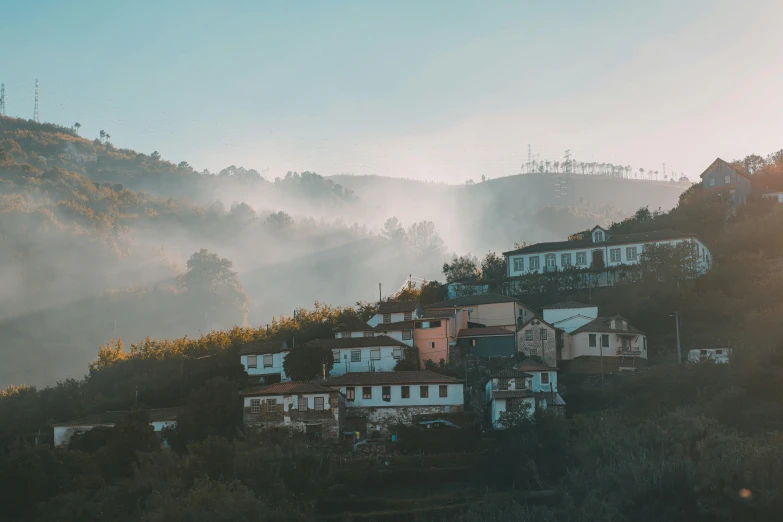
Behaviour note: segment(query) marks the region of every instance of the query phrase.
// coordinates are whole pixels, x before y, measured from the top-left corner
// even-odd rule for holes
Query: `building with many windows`
[[[240,348],[240,357],[241,363],[249,376],[258,377],[260,382],[277,382],[289,380],[283,368],[283,361],[285,357],[289,352],[286,342],[252,342],[246,344]]]
[[[380,335],[369,337],[357,337],[313,340],[305,344],[305,346],[315,346],[333,350],[334,363],[329,375],[342,375],[347,373],[375,371],[392,371],[399,360],[405,357],[408,346],[402,342],[385,335]]]

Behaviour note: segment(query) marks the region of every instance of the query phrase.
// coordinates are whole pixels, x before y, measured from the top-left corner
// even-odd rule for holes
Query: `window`
[[[308,409],[308,398],[305,396],[300,396],[298,399],[298,410],[301,411],[307,411]]]
[[[541,328],[540,331],[540,339],[543,340],[547,340],[547,335],[548,333],[546,329],[545,328]]]
[[[340,354],[340,350],[332,350],[333,360],[335,364],[340,362],[341,358],[340,360],[341,355]]]
[[[273,355],[264,355],[263,358],[263,362],[264,368],[272,368],[273,366]]]
[[[248,368],[257,368],[257,356],[255,355],[249,355],[247,358],[247,364]]]
[[[576,265],[579,266],[583,266],[587,264],[586,261],[586,252],[577,252],[576,255]]]
[[[363,335],[365,337],[372,337],[374,336],[374,332],[372,331],[365,331]]]
[[[516,378],[514,381],[514,389],[517,390],[523,390],[524,388],[524,380],[520,378]]]
[[[362,357],[361,356],[361,350],[355,349],[357,350],[351,350],[351,362],[361,362]]]
[[[435,321],[424,321],[416,323],[415,328],[420,329],[436,328],[441,326],[441,322],[442,321],[439,320]]]
[[[435,342],[433,341],[431,342],[430,343],[430,349],[434,349],[435,347]]]
[[[601,337],[601,343],[603,348],[609,348],[609,335],[607,334],[603,334]]]
[[[260,399],[251,399],[250,403],[250,407],[251,413],[255,414],[259,414],[260,412],[260,403],[261,403]]]
[[[386,402],[390,402],[391,398],[391,387],[389,386],[383,386],[382,389],[382,400]]]
[[[707,355],[707,350],[705,349],[701,349],[700,351],[700,355]]]
[[[381,352],[380,348],[372,348],[370,351],[371,360],[380,360],[381,358]]]
[[[420,386],[420,398],[428,398],[429,396],[429,387],[427,386]]]
[[[541,384],[549,384],[549,373],[547,372],[542,372],[541,375]]]
[[[629,261],[633,261],[637,260],[637,247],[627,247],[626,250],[626,259]]]
[[[619,248],[612,248],[614,249],[610,249],[610,260],[613,262],[617,262],[621,261],[621,249]]]
[[[341,335],[342,338],[349,338],[351,337],[351,333],[349,332],[342,332]]]
[[[571,266],[571,261],[572,257],[571,253],[563,253],[565,254],[561,254],[561,267],[566,268]]]
[[[725,184],[729,184],[731,183],[731,179],[730,175],[725,175]]]
[[[646,337],[642,337],[643,343],[643,350],[646,351],[647,349],[647,341]]]
[[[383,316],[383,323],[390,323],[391,321],[391,314],[389,313],[384,313]]]
[[[524,258],[522,257],[517,257],[519,258],[514,258],[514,271],[523,271],[524,269]]]
[[[721,355],[723,354],[723,350],[719,349],[720,350],[716,350],[715,353],[717,355]]]
[[[412,312],[405,312],[404,315],[404,321],[411,321],[412,319]]]
[[[531,256],[529,259],[529,269],[532,270],[538,270],[540,267],[540,260],[539,256]]]
[[[398,360],[402,358],[403,353],[402,348],[397,348],[396,346],[393,350],[393,358]]]
[[[412,339],[412,331],[410,330],[403,330],[402,333],[402,339],[404,340],[408,340]]]
[[[276,413],[277,407],[277,405],[276,400],[270,400],[266,401],[266,409],[268,413]]]
[[[324,397],[315,397],[314,400],[314,409],[317,410],[324,410]]]
[[[714,187],[715,185],[715,179],[712,177],[710,177],[709,181],[709,185],[710,187]]]
[[[351,402],[355,400],[355,388],[353,387],[347,387],[346,390],[346,401]]]
[[[596,347],[597,345],[597,341],[596,334],[589,334],[589,347]]]
[[[401,389],[401,398],[406,399],[410,398],[410,387],[408,386],[402,386]]]
[[[531,347],[530,350],[530,355],[533,356],[537,356],[538,354],[538,348],[535,348]]]
[[[439,397],[443,398],[448,397],[448,386],[446,385],[440,385],[439,388]]]
[[[499,379],[498,382],[498,389],[501,390],[508,390],[509,385],[509,381],[506,379]]]
[[[372,399],[372,387],[363,387],[363,399]]]
[[[531,330],[526,330],[525,333],[525,337],[526,341],[533,341],[534,337],[533,331]]]
[[[594,242],[602,242],[604,239],[604,234],[602,230],[596,230],[594,234]]]

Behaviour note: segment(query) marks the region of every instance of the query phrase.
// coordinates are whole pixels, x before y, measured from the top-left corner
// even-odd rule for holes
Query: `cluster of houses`
[[[312,340],[304,345],[331,350],[334,364],[315,381],[291,381],[282,363],[291,350],[285,342],[250,343],[240,349],[240,362],[249,376],[256,377],[257,385],[242,391],[244,424],[249,428],[283,426],[294,428],[313,438],[354,441],[375,433],[387,433],[399,424],[418,424],[421,419],[463,411],[467,395],[474,389],[481,398],[486,425],[501,430],[503,413],[518,408],[564,412],[565,402],[557,390],[558,370],[579,373],[623,372],[646,366],[649,351],[646,334],[620,315],[600,315],[597,306],[567,300],[544,307],[541,315],[515,297],[493,293],[474,293],[423,306],[417,301],[381,301],[376,312],[366,323],[345,325],[335,329],[333,338]],[[520,277],[537,271],[554,272],[572,267],[596,268],[637,262],[646,245],[690,242],[698,256],[700,272],[708,271],[713,260],[707,247],[697,237],[672,231],[659,231],[642,234],[616,235],[601,227],[594,227],[588,237],[572,241],[536,244],[504,253],[509,277]],[[510,361],[505,369],[490,375],[481,383],[468,384],[461,379],[426,370],[394,371],[400,361],[417,359],[415,367],[426,368],[428,362],[455,362],[465,359],[476,362],[501,359]],[[56,443],[65,444],[73,432],[90,428],[91,419],[55,426]],[[163,412],[156,422],[168,422]]]

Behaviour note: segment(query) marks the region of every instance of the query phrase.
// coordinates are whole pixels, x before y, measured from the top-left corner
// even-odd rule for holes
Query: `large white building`
[[[663,230],[625,235],[613,234],[608,230],[596,225],[591,231],[589,237],[570,241],[539,243],[504,253],[507,267],[507,276],[513,277],[537,273],[551,273],[572,269],[599,269],[625,265],[633,265],[638,263],[645,246],[651,244],[676,244],[682,242],[689,242],[693,244],[694,251],[698,257],[698,270],[705,273],[711,265],[712,257],[706,245],[694,235],[681,233],[673,230]]]
[[[356,372],[383,371],[391,372],[399,360],[405,357],[405,350],[409,347],[405,343],[385,335],[379,335],[370,337],[351,337],[331,339],[322,339],[312,340],[304,345],[310,347],[315,346],[332,350],[334,361],[334,365],[329,373],[333,376]]]

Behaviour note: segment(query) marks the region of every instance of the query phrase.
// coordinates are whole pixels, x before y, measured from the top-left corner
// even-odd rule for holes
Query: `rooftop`
[[[253,342],[247,343],[240,348],[240,355],[269,354],[279,353],[288,350],[287,344],[283,341],[271,341],[269,342],[255,341]]]
[[[492,378],[521,378],[532,377],[534,376],[521,370],[516,369],[512,368],[507,368],[491,375]]]
[[[133,410],[123,410],[121,411],[110,411],[81,418],[76,420],[58,423],[54,423],[53,426],[76,426],[99,425],[113,425],[125,419],[131,414]],[[180,407],[173,407],[171,408],[164,408],[144,410],[147,414],[151,422],[174,421],[184,408]]]
[[[414,320],[408,321],[403,321],[387,323],[380,323],[372,329],[377,332],[382,331],[410,330],[414,328]]]
[[[448,318],[456,316],[454,309],[426,309],[423,316],[417,319],[431,319]]]
[[[557,368],[551,367],[545,364],[536,361],[531,359],[525,359],[517,367],[517,369],[527,372],[548,371],[557,371]]]
[[[498,390],[493,392],[492,396],[496,399],[519,398],[533,397],[533,392],[530,390]]]
[[[549,242],[539,243],[515,250],[504,252],[504,256],[533,253],[550,252],[562,250],[571,250],[583,248],[587,249],[596,246],[606,246],[669,240],[695,238],[694,234],[686,234],[670,229],[630,234],[610,234],[606,240],[599,242],[594,242],[591,237],[570,241]]]
[[[247,396],[270,395],[284,395],[293,394],[316,393],[329,393],[329,389],[315,382],[307,381],[291,381],[287,382],[283,382],[261,387],[256,387],[245,390],[243,390],[242,395]]]
[[[377,311],[378,314],[391,313],[397,313],[414,312],[419,306],[419,301],[384,301],[379,304]]]
[[[493,293],[486,294],[482,294],[465,296],[449,300],[434,303],[424,306],[425,310],[436,308],[463,307],[464,306],[488,304],[512,302],[518,302],[517,299],[499,294]]]
[[[589,308],[593,308],[594,305],[585,304],[581,303],[571,300],[568,300],[560,302],[554,304],[543,307],[544,310],[563,309],[572,309]]]
[[[748,172],[734,164],[725,161],[720,158],[716,158],[716,160],[709,166],[705,170],[700,176],[702,178],[708,173],[712,170],[719,167],[727,167],[738,175],[750,179],[750,176]]]
[[[327,384],[331,386],[355,385],[390,384],[462,384],[461,380],[429,371],[405,371],[395,372],[354,372],[334,377],[328,379]]]
[[[619,315],[616,315],[611,317],[598,317],[594,320],[578,328],[571,333],[571,335],[584,332],[619,333],[645,334],[642,331],[632,326],[626,319]],[[611,328],[611,323],[613,319],[615,322],[615,328]]]
[[[365,323],[359,322],[344,325],[340,325],[332,330],[338,332],[364,331],[373,331],[373,327]]]
[[[317,346],[330,349],[352,348],[373,347],[383,347],[392,346],[407,347],[409,346],[397,340],[385,335],[377,335],[372,337],[362,337],[340,338],[320,339],[312,340],[306,343],[305,346]]]
[[[514,335],[514,332],[500,327],[496,327],[485,327],[462,329],[458,331],[458,338],[465,338],[487,336]]]

